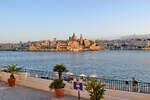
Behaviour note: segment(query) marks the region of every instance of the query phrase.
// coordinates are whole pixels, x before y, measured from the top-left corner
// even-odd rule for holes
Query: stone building
[[[143,50],[150,50],[150,40],[148,40],[147,43],[147,47],[143,48]]]
[[[149,39],[147,44],[148,48],[150,48],[150,41]]]
[[[36,44],[37,47],[40,47],[41,45],[39,41],[37,41]]]
[[[90,50],[98,50],[103,49],[99,46],[96,46],[96,43],[95,43],[90,46]]]
[[[75,36],[75,32],[74,34],[73,32],[72,41],[77,41],[78,39],[76,35]]]
[[[83,43],[85,47],[89,47],[91,45],[90,40],[85,39],[84,41],[83,39]]]
[[[9,43],[3,43],[5,44],[0,44],[0,50],[6,50],[13,49],[13,44]]]
[[[56,39],[55,37],[53,41],[47,40],[40,42],[38,41],[34,43],[36,44],[31,45],[29,48],[30,51],[81,51],[94,50],[98,50],[101,48],[98,46],[96,46],[96,44],[94,40],[88,40],[86,39],[84,40],[81,33],[79,40],[77,37],[75,33],[73,33],[72,37],[69,37],[69,40],[56,40]]]
[[[64,41],[59,41],[56,46],[56,50],[59,51],[67,51],[68,44]]]
[[[80,45],[78,41],[70,41],[69,40],[67,49],[70,51],[77,51],[82,50],[82,45]]]
[[[83,45],[83,38],[81,33],[80,38],[80,45]]]
[[[50,46],[50,41],[48,40],[46,40],[42,42],[42,46]]]

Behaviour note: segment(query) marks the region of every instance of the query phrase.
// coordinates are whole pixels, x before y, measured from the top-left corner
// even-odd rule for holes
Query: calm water
[[[48,70],[52,71],[53,66],[58,63],[63,63],[69,70],[75,74],[79,74],[84,73],[88,75],[95,74],[96,74],[100,77],[115,79],[130,80],[133,75],[137,80],[142,80],[148,82],[150,82],[150,51],[99,51],[79,52],[20,52],[4,51],[0,51],[0,65],[13,64],[20,64],[18,65],[23,66],[26,68],[38,69],[43,70]]]

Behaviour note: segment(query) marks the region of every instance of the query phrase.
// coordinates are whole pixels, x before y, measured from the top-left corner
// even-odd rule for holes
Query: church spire
[[[81,33],[80,35],[80,43],[82,46],[83,42],[83,38]]]
[[[72,38],[73,41],[77,41],[78,40],[76,35],[75,34],[74,32]]]

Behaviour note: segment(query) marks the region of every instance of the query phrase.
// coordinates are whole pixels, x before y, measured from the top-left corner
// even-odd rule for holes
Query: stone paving
[[[78,98],[76,97],[66,95],[62,98],[60,99],[59,97],[59,99],[55,97],[54,93],[50,92],[52,93],[48,92],[39,90],[25,87],[19,86],[13,87],[9,87],[8,84],[0,81],[0,100],[78,100]],[[80,100],[84,100],[86,99],[82,99]]]
[[[26,87],[20,86],[16,85],[18,86],[13,87],[9,87],[8,84],[0,81],[0,100],[78,100],[78,98],[76,97],[66,95],[62,98],[56,98],[54,93],[50,92],[43,91],[39,90]],[[118,96],[113,97],[115,96],[111,96],[105,95],[103,100],[131,100],[131,99],[116,97]],[[82,100],[88,100],[86,99],[79,99]]]

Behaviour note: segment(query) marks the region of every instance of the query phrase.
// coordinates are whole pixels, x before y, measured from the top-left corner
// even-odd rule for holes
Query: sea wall
[[[19,75],[15,75],[16,79],[16,84],[19,85],[32,88],[41,90],[45,91],[49,91],[53,92],[54,91],[49,89],[49,85],[52,81],[53,80],[39,79],[41,78],[28,77],[28,74],[26,73],[20,73]],[[150,94],[134,93],[127,92],[114,90],[107,90],[105,91],[104,100],[150,100]],[[78,96],[78,91],[73,89],[73,84],[65,82],[66,83],[65,90],[65,94],[74,96]],[[8,82],[9,75],[10,75],[9,73],[1,72],[0,73],[0,80],[3,81]],[[86,98],[89,99],[89,95],[87,91],[85,91],[85,88],[82,92],[81,90],[81,96],[82,98]]]

